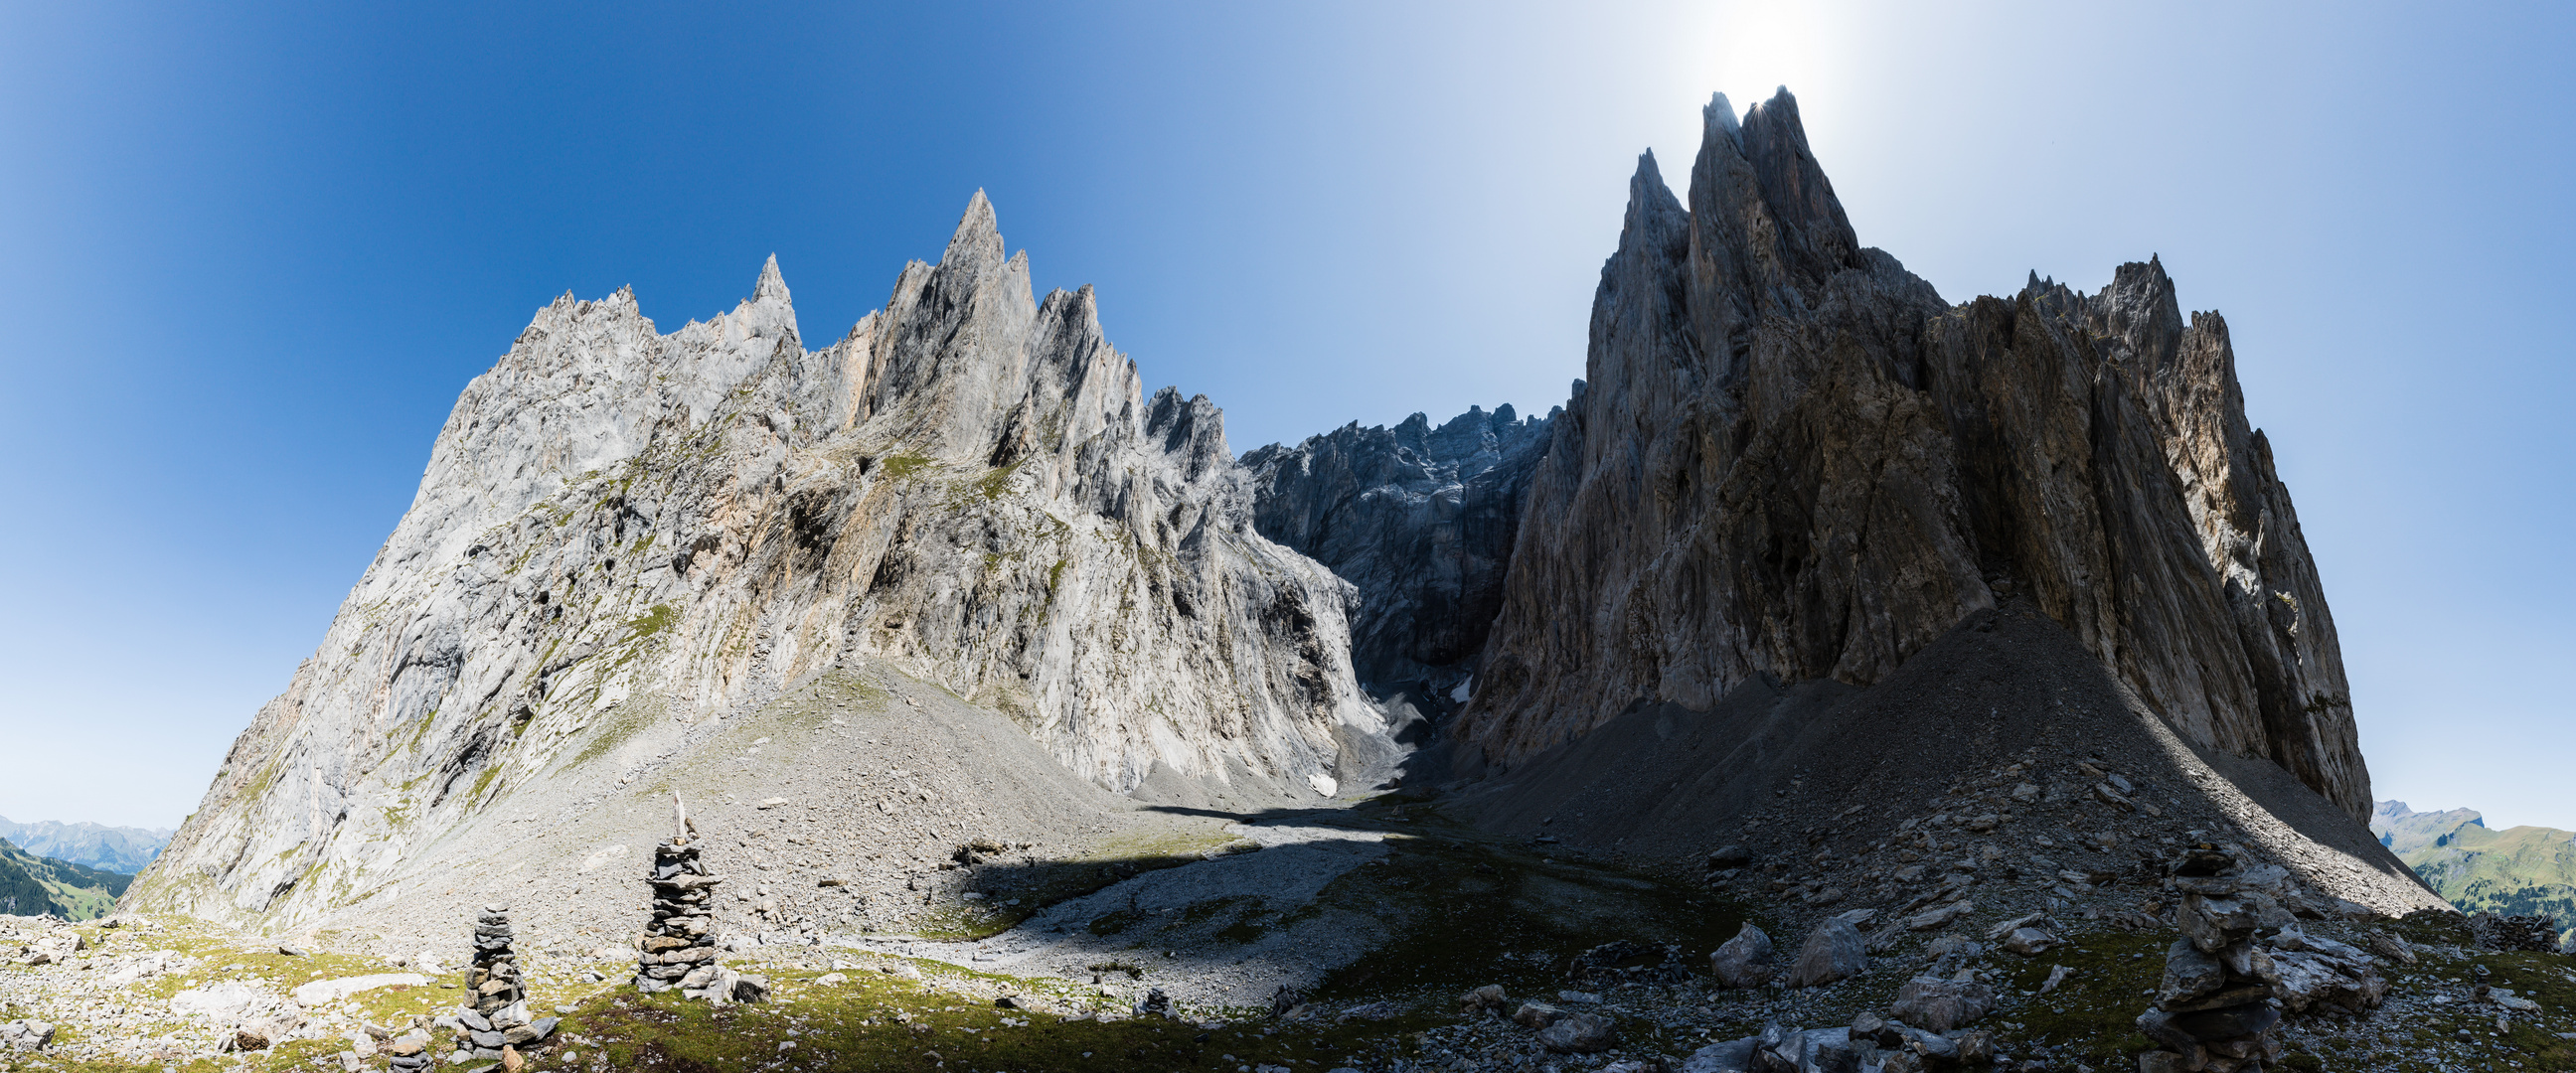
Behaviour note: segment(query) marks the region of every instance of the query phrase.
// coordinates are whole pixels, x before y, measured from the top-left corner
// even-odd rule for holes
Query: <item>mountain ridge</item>
[[[76,822],[44,821],[17,823],[0,816],[0,839],[6,839],[28,852],[102,870],[132,874],[148,865],[176,832],[175,828],[152,829],[110,826],[84,821]]]
[[[2499,830],[2487,826],[2481,813],[2465,808],[2434,812],[2414,812],[2402,801],[2378,801],[2371,824],[2372,832],[2441,896],[2462,910],[2508,916],[2541,915],[2555,918],[2567,932],[2570,951],[2576,950],[2576,914],[2576,832],[2534,825],[2520,825]]]

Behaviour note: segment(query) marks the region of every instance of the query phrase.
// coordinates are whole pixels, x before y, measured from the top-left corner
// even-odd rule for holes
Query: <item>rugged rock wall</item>
[[[497,799],[587,766],[666,726],[726,719],[866,653],[1014,719],[1061,764],[1108,790],[1222,784],[1237,799],[1310,801],[1335,791],[1345,742],[1382,761],[1383,720],[1357,690],[1349,665],[1344,583],[1254,531],[1248,473],[1230,457],[1217,408],[1167,389],[1144,397],[1133,365],[1104,340],[1090,290],[1033,297],[1025,255],[1007,256],[990,206],[979,192],[938,265],[907,265],[888,303],[828,348],[807,351],[774,260],[734,312],[661,335],[628,294],[548,305],[493,369],[468,385],[437,441],[415,502],[339,612],[317,652],[239,738],[201,806],[139,888],[144,903],[208,914],[299,919],[377,886],[404,858],[442,852]]]
[[[1264,536],[1322,562],[1355,587],[1358,597],[1350,620],[1354,667],[1362,683],[1383,696],[1403,691],[1436,706],[1471,676],[1497,610],[1530,476],[1548,444],[1550,417],[1521,419],[1508,403],[1489,414],[1477,406],[1434,429],[1420,412],[1392,428],[1349,425],[1290,446],[1271,444],[1243,456],[1255,479],[1255,525]]]
[[[1506,764],[1586,732],[1642,699],[1704,708],[1753,677],[1874,683],[1971,611],[2025,599],[2070,629],[2179,732],[2210,748],[2270,758],[2359,820],[2371,809],[2331,616],[2265,439],[2246,424],[2225,324],[2214,312],[2182,318],[2171,283],[2157,263],[2124,265],[2104,291],[2086,296],[2035,278],[2019,294],[1951,306],[1882,251],[1862,248],[1806,142],[1794,101],[1785,91],[1738,121],[1722,96],[1709,107],[1685,205],[1670,194],[1649,154],[1634,177],[1621,243],[1602,271],[1590,333],[1587,379],[1558,421],[1534,478],[1481,678],[1456,732],[1486,760]]]

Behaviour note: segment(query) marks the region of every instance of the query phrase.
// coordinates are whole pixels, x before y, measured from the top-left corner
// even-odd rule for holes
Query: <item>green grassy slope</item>
[[[2463,809],[2437,813],[2413,813],[2401,802],[2382,802],[2372,821],[2373,832],[2445,898],[2463,910],[2515,915],[2538,914],[2555,916],[2563,927],[2576,926],[2576,833],[2550,828],[2520,826],[2501,831],[2490,830],[2476,811]]]
[[[19,915],[56,915],[75,920],[95,919],[110,911],[134,878],[130,875],[103,871],[68,862],[32,855],[0,838],[0,913]]]

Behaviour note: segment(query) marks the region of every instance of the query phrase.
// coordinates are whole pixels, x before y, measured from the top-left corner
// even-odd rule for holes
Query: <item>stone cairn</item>
[[[469,982],[472,1009],[488,1019],[525,999],[527,991],[512,948],[513,934],[506,905],[493,904],[484,906],[474,931],[474,953]]]
[[[718,961],[712,911],[715,889],[725,878],[709,873],[700,858],[694,825],[686,816],[684,803],[675,794],[676,834],[657,846],[649,883],[652,889],[651,919],[640,945],[639,970],[634,984],[647,994],[679,987],[684,998],[707,1000],[722,1005],[737,1001],[757,1001],[766,991],[761,981],[728,971]]]
[[[2274,985],[2280,972],[2252,940],[2269,901],[2253,878],[2241,874],[2234,859],[2210,846],[2194,847],[2175,871],[2174,887],[2182,893],[2176,921],[2184,936],[2170,946],[2155,1006],[2136,1019],[2140,1031],[2163,1048],[2140,1055],[2139,1073],[2232,1073],[2271,1065],[2279,1060],[2283,1049],[2271,1032],[2281,1015]]]

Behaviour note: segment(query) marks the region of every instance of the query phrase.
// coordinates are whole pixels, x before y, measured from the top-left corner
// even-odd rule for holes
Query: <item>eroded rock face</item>
[[[1434,428],[1420,412],[1392,428],[1349,425],[1290,446],[1274,444],[1254,450],[1242,459],[1253,475],[1255,525],[1264,536],[1322,562],[1354,587],[1358,598],[1350,620],[1354,668],[1361,681],[1382,694],[1412,689],[1435,705],[1470,678],[1498,609],[1530,475],[1547,448],[1550,417],[1523,419],[1506,403],[1489,414],[1478,406]]]
[[[1143,393],[1133,364],[1105,341],[1090,290],[1033,296],[1025,254],[1007,257],[990,205],[977,193],[938,265],[906,265],[887,304],[829,347],[808,351],[774,260],[735,311],[662,334],[627,293],[546,306],[494,368],[468,385],[437,441],[415,502],[339,612],[319,650],[238,740],[202,806],[136,891],[144,903],[202,913],[296,920],[381,883],[385,871],[499,796],[625,758],[648,728],[723,719],[866,653],[1013,719],[1061,764],[1104,789],[1223,783],[1239,798],[1312,801],[1337,789],[1344,746],[1383,732],[1350,672],[1345,583],[1254,529],[1249,475],[1229,454],[1219,411],[1204,397]]]
[[[1804,136],[1794,101],[1784,92],[1738,119],[1721,96],[1708,110],[1686,205],[1668,191],[1650,154],[1640,162],[1618,251],[1605,263],[1594,307],[1587,371],[1538,464],[1475,694],[1455,731],[1487,761],[1506,764],[1583,733],[1642,699],[1704,707],[1752,677],[1873,683],[1970,612],[2024,599],[2066,625],[2181,733],[2208,747],[2269,757],[2359,819],[2371,808],[2331,616],[2266,441],[2246,423],[2225,323],[2213,312],[2184,317],[2158,263],[2124,265],[2104,291],[2088,296],[2035,278],[2019,294],[1951,306],[1886,253],[1860,246]]]

